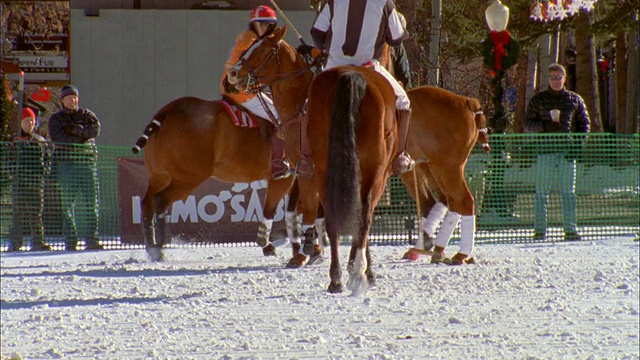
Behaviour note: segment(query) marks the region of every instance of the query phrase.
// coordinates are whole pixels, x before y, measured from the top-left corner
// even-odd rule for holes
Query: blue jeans
[[[535,215],[534,224],[534,229],[536,233],[545,233],[547,226],[547,207],[548,197],[553,181],[557,179],[562,201],[563,226],[565,233],[576,232],[577,214],[576,215],[577,201],[577,197],[575,193],[575,160],[567,160],[564,153],[551,153],[549,154],[540,154],[537,156],[534,205],[534,211]]]

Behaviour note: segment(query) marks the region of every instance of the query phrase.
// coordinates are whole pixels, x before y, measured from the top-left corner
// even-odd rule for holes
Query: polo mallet
[[[293,30],[296,35],[298,39],[303,45],[307,45],[304,40],[300,33],[299,33],[295,27],[274,0],[269,0],[270,2],[282,17],[289,27]]]

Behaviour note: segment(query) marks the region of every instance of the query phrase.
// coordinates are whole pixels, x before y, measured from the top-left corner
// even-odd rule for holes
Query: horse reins
[[[305,114],[304,103],[301,108],[290,117],[284,121],[277,119],[264,100],[262,90],[268,85],[256,85],[259,84],[271,84],[286,80],[293,79],[318,66],[315,62],[308,64],[304,68],[284,73],[278,73],[275,75],[261,77],[259,71],[267,67],[275,59],[279,69],[280,65],[278,54],[282,41],[279,41],[276,46],[272,48],[268,56],[263,59],[255,68],[250,65],[243,55],[240,61],[247,69],[247,84],[248,88],[246,92],[255,93],[263,107],[269,116],[271,121],[276,127],[278,131],[282,128],[283,124],[288,124],[291,119],[298,118],[300,114]],[[253,85],[252,79],[255,79],[257,84]]]

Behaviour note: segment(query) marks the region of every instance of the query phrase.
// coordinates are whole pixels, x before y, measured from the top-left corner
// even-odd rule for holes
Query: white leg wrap
[[[460,248],[459,252],[466,255],[471,256],[474,246],[475,231],[476,227],[476,222],[475,215],[467,215],[461,217],[460,231],[461,235]]]
[[[262,247],[265,247],[269,245],[269,241],[268,240],[270,237],[271,232],[273,223],[273,219],[264,219],[262,222],[264,226],[265,234],[264,239],[268,239],[266,240],[266,244]]]
[[[435,245],[444,248],[447,246],[450,239],[461,217],[461,215],[455,212],[449,211],[446,215],[442,224],[435,240]]]
[[[316,221],[316,230],[318,233],[318,237],[320,238],[325,235],[324,234],[326,230],[325,223],[325,218],[317,218]]]
[[[437,202],[433,207],[426,218],[423,218],[422,223],[422,231],[432,238],[435,234],[436,230],[438,226],[447,213],[448,208],[442,202]]]
[[[295,238],[294,231],[296,213],[287,211],[285,215],[286,230],[287,236],[290,242],[293,242],[294,236]]]

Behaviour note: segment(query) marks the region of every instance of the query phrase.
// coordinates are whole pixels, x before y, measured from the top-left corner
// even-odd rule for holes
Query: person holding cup
[[[590,119],[584,102],[580,95],[565,88],[567,77],[566,69],[561,64],[553,63],[548,68],[548,89],[535,95],[530,99],[525,113],[524,124],[525,132],[542,133],[574,133],[562,139],[556,138],[548,138],[549,142],[541,144],[537,149],[537,153],[534,207],[534,240],[545,240],[547,227],[547,210],[548,196],[553,182],[556,178],[562,201],[563,226],[566,240],[570,241],[583,240],[577,231],[577,197],[575,193],[575,183],[576,151],[581,149],[583,138],[575,133],[588,133],[590,128]]]

